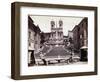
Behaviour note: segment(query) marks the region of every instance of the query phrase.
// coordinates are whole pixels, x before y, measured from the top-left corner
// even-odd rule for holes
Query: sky
[[[46,32],[51,32],[51,27],[50,22],[52,21],[56,21],[54,22],[58,25],[55,26],[58,26],[59,19],[60,20],[64,21],[63,22],[63,33],[66,37],[68,34],[68,30],[72,31],[71,30],[76,26],[74,25],[78,25],[84,17],[71,17],[65,16],[67,17],[63,16],[43,16],[39,15],[41,16],[37,15],[38,16],[34,15],[30,15],[30,16],[34,22],[34,24],[39,26],[41,30],[41,31]]]

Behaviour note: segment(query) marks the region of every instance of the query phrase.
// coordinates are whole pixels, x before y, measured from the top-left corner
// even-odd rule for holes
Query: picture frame
[[[87,6],[66,5],[56,4],[49,4],[37,3],[19,2],[13,2],[11,5],[11,78],[16,80],[29,79],[46,78],[63,77],[76,76],[93,75],[97,75],[97,35],[97,7]],[[38,66],[41,65],[39,61],[38,64],[36,64],[30,63],[26,60],[28,60],[28,56],[25,56],[25,54],[29,53],[27,49],[27,43],[29,44],[28,37],[28,31],[31,26],[29,26],[29,22],[31,21],[32,23],[32,19],[34,19],[34,17],[37,17],[35,21],[33,20],[33,22],[39,20],[40,22],[37,22],[40,24],[45,23],[45,25],[50,18],[51,16],[51,21],[53,17],[53,19],[58,21],[57,18],[63,19],[63,21],[67,21],[68,17],[69,17],[70,20],[68,21],[72,21],[72,19],[77,20],[75,19],[79,20],[79,18],[83,20],[87,20],[89,22],[86,22],[87,26],[86,29],[88,29],[87,31],[87,35],[81,34],[84,31],[81,31],[79,35],[76,35],[80,38],[87,36],[88,50],[87,55],[88,53],[88,58],[87,56],[83,57],[81,54],[79,61],[81,61],[82,58],[82,62],[86,60],[87,64],[73,65],[71,66],[72,63],[68,63],[71,61],[67,60],[67,61],[68,65],[62,65],[65,64],[65,63],[66,59],[65,59],[58,55],[58,58],[55,58],[55,60],[57,63],[58,64],[52,63],[54,64],[46,64],[47,66]],[[57,34],[54,36],[57,36],[55,41],[53,42],[57,42],[52,46],[59,46],[57,45],[63,46],[65,46],[65,44],[62,44],[60,45],[61,42],[59,43]],[[79,47],[79,50],[83,50],[83,51],[79,51],[80,54],[84,53],[85,54],[83,47]],[[73,30],[72,33],[76,32],[74,29],[78,28],[79,26],[78,24],[82,25],[80,24],[82,23],[78,23],[74,28]],[[62,25],[64,22],[60,21],[58,26],[62,26]],[[73,45],[75,45],[75,43],[74,38],[77,36],[74,36],[73,41]],[[83,67],[85,69],[80,70],[77,68],[81,68]],[[51,24],[51,28],[53,26],[54,22],[52,22]],[[77,42],[81,45],[81,41]],[[75,50],[74,48],[72,53],[76,51]],[[63,40],[62,41],[64,41],[64,35],[61,36],[63,36]],[[50,65],[56,65],[54,66],[49,66]],[[34,27],[39,27],[38,25]],[[69,38],[67,38],[70,43]],[[85,44],[84,40],[83,42],[85,46]],[[52,59],[51,57],[50,61],[50,63]],[[28,64],[24,64],[27,62],[28,62]],[[45,44],[48,46],[45,41]],[[44,23],[43,20],[44,20],[46,20],[45,21]],[[38,38],[37,43],[39,40]],[[70,24],[71,23],[67,24],[70,25]],[[46,27],[49,28],[49,27],[50,26]],[[37,38],[36,36],[35,40]],[[36,45],[36,43],[33,44]],[[47,60],[46,63],[48,63]],[[33,71],[34,69],[36,71]],[[42,22],[40,21],[41,20],[42,20]],[[68,27],[64,28],[65,29]],[[69,32],[71,35],[70,31]],[[46,36],[47,38],[47,33]],[[31,16],[31,20],[30,18]],[[42,18],[46,18],[44,19]],[[75,35],[74,33],[73,35]],[[80,40],[79,38],[78,40]],[[24,43],[25,41],[26,43]],[[51,43],[53,43],[52,41]],[[59,49],[61,49],[60,47]],[[55,53],[57,53],[56,51]],[[30,71],[31,69],[32,71]],[[77,14],[74,14],[75,13]],[[26,16],[28,17],[25,17]],[[32,17],[33,15],[33,18]],[[24,30],[25,29],[27,30]],[[51,44],[50,45],[51,47]],[[87,59],[84,59],[85,58]],[[60,65],[62,66],[59,66]],[[25,66],[27,67],[24,67]]]

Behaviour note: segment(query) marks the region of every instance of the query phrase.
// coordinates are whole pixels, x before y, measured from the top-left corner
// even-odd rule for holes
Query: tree
[[[45,37],[43,32],[41,32],[41,39],[40,43],[43,44],[45,41]]]
[[[70,36],[69,41],[72,45],[73,41],[73,40]]]

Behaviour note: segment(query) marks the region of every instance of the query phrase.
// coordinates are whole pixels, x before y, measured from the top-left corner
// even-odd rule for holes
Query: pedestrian
[[[72,50],[71,48],[71,52],[69,61],[72,62],[73,62],[73,55]]]
[[[45,59],[44,55],[41,51],[40,54],[40,60],[41,58],[45,66],[46,64],[47,66],[47,63]]]
[[[36,63],[34,55],[34,51],[32,51],[31,56],[31,64],[33,65],[37,64]]]

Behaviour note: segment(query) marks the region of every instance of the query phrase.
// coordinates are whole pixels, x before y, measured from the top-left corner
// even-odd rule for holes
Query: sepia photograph
[[[30,67],[35,66],[60,66],[64,65],[83,64],[87,64],[88,62],[88,18],[86,17],[64,16],[58,16],[34,15],[28,15],[28,61],[27,65]]]
[[[27,79],[44,78],[65,77],[74,76],[93,75],[97,75],[97,30],[97,7],[87,6],[68,5],[54,4],[31,3],[23,2],[15,2],[13,3],[12,4],[12,41],[12,45],[11,66],[12,71],[11,69],[12,78],[15,79]]]

